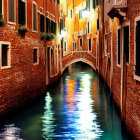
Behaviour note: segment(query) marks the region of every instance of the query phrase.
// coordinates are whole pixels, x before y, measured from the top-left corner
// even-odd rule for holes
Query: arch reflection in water
[[[45,112],[43,118],[42,116],[43,128],[43,138],[50,139],[71,139],[82,140],[93,139],[91,140],[97,139],[101,137],[103,132],[100,128],[100,126],[97,121],[97,115],[94,110],[94,101],[92,100],[91,93],[90,89],[91,89],[92,76],[89,74],[85,73],[81,73],[77,75],[73,75],[72,77],[66,77],[64,82],[63,97],[62,95],[63,100],[63,104],[62,108],[59,108],[59,112],[59,118],[64,118],[60,120],[53,116],[57,115],[54,112],[58,113],[58,112],[54,111],[52,105],[52,99],[49,93],[47,93],[47,95],[45,99],[46,102],[45,107]]]
[[[0,131],[4,131],[0,133],[0,140],[22,140],[20,137],[19,139],[21,130],[18,128],[14,126],[16,125],[12,124],[9,124],[11,125],[5,125],[5,128],[2,130]]]

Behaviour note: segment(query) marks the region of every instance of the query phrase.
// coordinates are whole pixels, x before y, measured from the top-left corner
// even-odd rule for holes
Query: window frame
[[[15,5],[14,12],[14,22],[10,21],[9,20],[9,0],[7,0],[7,23],[10,24],[16,25],[16,0],[14,0],[14,7]]]
[[[75,40],[74,45],[74,50],[78,51],[77,50],[77,42]],[[75,46],[76,44],[76,48]]]
[[[83,38],[79,38],[79,47],[81,47],[82,49],[83,45]],[[82,47],[80,44],[80,40],[82,40]]]
[[[40,21],[41,19],[41,15],[43,15],[44,17],[44,32],[46,32],[46,23],[45,25],[46,21],[45,23],[46,18],[45,15],[42,13],[40,13]],[[41,23],[40,25],[40,33],[41,31]]]
[[[34,0],[32,3],[32,32],[38,32],[38,10],[37,12],[38,7],[36,2]],[[36,27],[37,25],[37,30],[34,30],[33,27],[33,7],[34,3],[36,6],[36,17],[37,22],[36,25],[37,23]]]
[[[64,42],[64,52],[68,52],[68,41],[66,39]],[[66,47],[65,45],[66,42]]]
[[[6,69],[11,68],[11,43],[6,41],[0,41],[0,69]],[[8,45],[9,50],[8,51],[8,60],[7,61],[8,65],[6,66],[2,66],[2,45]]]
[[[70,14],[71,19],[73,19],[73,9],[71,9]]]
[[[37,62],[34,63],[34,52],[32,55],[33,61],[33,65],[38,65],[39,63],[39,48],[38,47],[34,47],[33,49],[33,53],[35,48],[37,51]]]
[[[25,17],[25,25],[27,27],[27,0],[20,0],[23,1],[25,3],[25,15],[26,17]],[[19,13],[18,13],[19,14]],[[19,19],[18,19],[19,20]],[[18,22],[19,22],[19,21]]]
[[[92,39],[90,38],[88,38],[88,52],[92,52]],[[89,40],[91,40],[91,50],[89,50]]]
[[[136,66],[135,68],[136,64],[136,27],[137,23],[136,25],[137,21],[140,21],[140,16],[137,16],[134,20],[134,79],[138,81],[140,81],[140,76],[136,75]]]
[[[91,23],[92,22],[88,21],[88,25],[87,32],[88,34],[91,34]],[[88,32],[88,31],[89,31],[90,32]]]
[[[122,32],[121,25],[117,27],[117,52],[116,50],[117,55],[116,53],[117,58],[116,56],[117,67],[121,67],[121,60],[122,56],[121,58],[122,54],[121,56],[122,52],[122,39],[121,34]],[[118,30],[120,29],[120,65],[118,62]]]

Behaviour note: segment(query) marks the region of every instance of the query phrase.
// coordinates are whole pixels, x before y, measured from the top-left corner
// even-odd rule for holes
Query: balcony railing
[[[78,36],[82,36],[86,34],[86,30],[82,30],[78,32]]]
[[[126,7],[127,5],[127,0],[114,0],[114,6],[119,6]]]
[[[127,0],[110,0],[110,2],[106,3],[105,7],[107,4],[107,9],[109,10],[106,11],[108,15],[112,18],[117,17],[121,20],[123,20],[123,17],[127,16],[126,15],[127,4]]]

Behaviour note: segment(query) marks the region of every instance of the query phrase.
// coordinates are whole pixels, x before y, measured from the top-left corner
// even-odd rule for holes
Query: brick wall
[[[18,0],[16,0],[16,23],[14,24],[9,24],[7,21],[7,0],[4,0],[4,19],[6,23],[3,27],[0,27],[0,41],[3,41],[10,42],[11,55],[10,56],[11,62],[11,66],[10,68],[2,69],[0,66],[0,114],[7,112],[12,109],[21,105],[33,98],[35,98],[39,96],[46,91],[46,76],[47,76],[45,64],[46,64],[45,55],[45,47],[47,47],[47,43],[46,45],[45,42],[40,39],[40,12],[44,14],[46,18],[46,9],[48,10],[49,14],[49,18],[57,22],[58,23],[59,16],[58,12],[54,11],[56,10],[58,11],[59,6],[53,1],[47,0],[48,4],[46,8],[45,4],[45,0],[41,1],[37,0],[33,1],[36,2],[38,11],[37,14],[38,28],[37,32],[33,32],[32,29],[32,0],[27,0],[27,25],[29,32],[24,35],[26,36],[21,36],[18,32]],[[33,48],[36,48],[34,47],[38,48],[39,55],[39,63],[37,64],[33,64]],[[40,7],[42,7],[44,11],[41,11]]]

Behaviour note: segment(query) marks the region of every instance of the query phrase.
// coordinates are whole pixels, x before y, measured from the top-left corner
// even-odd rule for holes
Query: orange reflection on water
[[[74,96],[75,84],[75,80],[68,80],[67,83],[67,88],[68,86],[67,93],[68,93],[67,96],[67,100],[69,104],[71,112],[72,111],[74,110]]]

